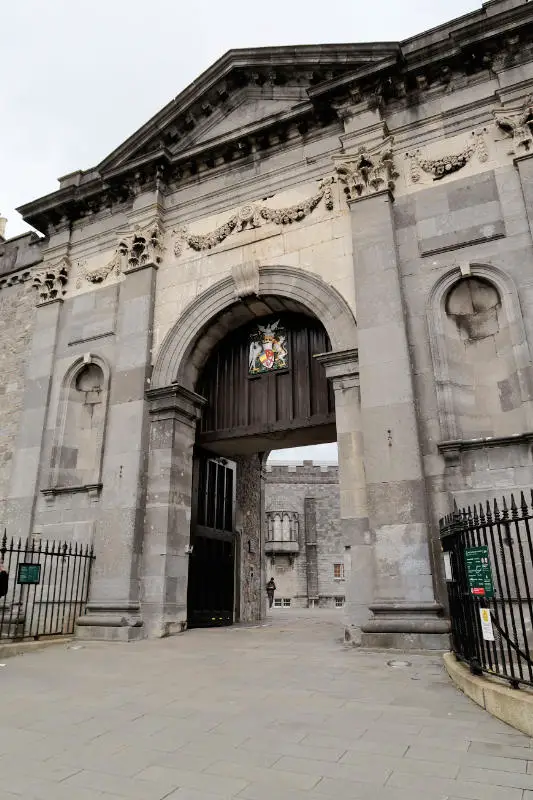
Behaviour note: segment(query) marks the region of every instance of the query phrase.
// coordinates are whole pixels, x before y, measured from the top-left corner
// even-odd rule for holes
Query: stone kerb
[[[444,657],[444,664],[451,679],[462,692],[492,715],[527,735],[533,738],[533,693],[525,689],[517,690],[511,688],[495,679],[471,675],[469,668],[458,661],[453,653],[447,653]]]

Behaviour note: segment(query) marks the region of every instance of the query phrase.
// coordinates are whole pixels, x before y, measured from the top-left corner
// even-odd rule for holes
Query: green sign
[[[475,597],[494,598],[494,589],[488,546],[480,546],[482,547],[469,548],[465,549],[465,561],[470,591]]]
[[[40,581],[41,565],[32,563],[20,563],[18,567],[17,584],[38,584]]]

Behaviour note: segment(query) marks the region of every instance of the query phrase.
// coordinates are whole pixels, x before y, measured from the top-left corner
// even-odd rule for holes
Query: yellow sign
[[[490,612],[489,608],[479,608],[480,615],[482,632],[483,639],[486,641],[495,641],[495,639]]]

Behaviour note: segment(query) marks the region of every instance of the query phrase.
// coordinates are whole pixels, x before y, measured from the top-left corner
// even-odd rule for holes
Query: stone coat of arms
[[[253,375],[270,372],[288,367],[287,331],[280,324],[280,320],[276,321],[265,325],[260,325],[250,334],[249,353],[249,373]]]

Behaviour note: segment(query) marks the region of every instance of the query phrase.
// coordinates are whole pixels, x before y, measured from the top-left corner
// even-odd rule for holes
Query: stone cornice
[[[207,401],[200,395],[179,384],[175,383],[165,387],[160,387],[147,390],[146,395],[149,405],[149,412],[153,421],[159,421],[167,419],[179,419],[193,428],[201,415],[202,408]]]
[[[443,441],[438,444],[438,449],[446,461],[458,463],[460,454],[465,451],[477,450],[481,449],[514,445],[530,445],[533,441],[533,431],[500,437],[483,437],[471,439],[462,439]]]
[[[334,389],[345,389],[359,387],[359,357],[357,348],[339,351],[332,351],[315,355],[314,357],[325,369],[326,377],[333,382]]]
[[[76,220],[132,201],[138,192],[182,184],[199,174],[237,163],[283,146],[285,142],[308,136],[328,126],[341,126],[337,110],[345,103],[366,101],[384,113],[390,108],[411,107],[424,99],[427,92],[445,92],[464,85],[473,75],[487,75],[533,58],[533,3],[525,3],[499,13],[497,5],[483,9],[401,43],[262,48],[229,52],[93,170],[66,176],[66,183],[58,191],[19,208],[25,220],[45,233],[68,220]],[[232,93],[241,92],[244,87],[281,87],[292,82],[307,89],[308,100],[295,103],[290,110],[195,146],[193,132],[204,124],[215,109],[222,109]]]

